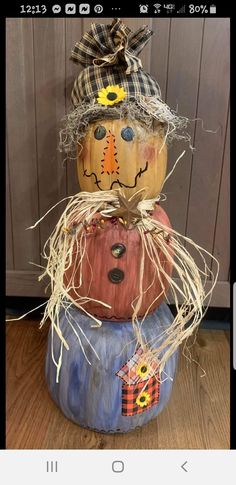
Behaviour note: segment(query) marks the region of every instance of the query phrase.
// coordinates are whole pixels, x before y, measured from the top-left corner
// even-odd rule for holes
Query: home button
[[[116,473],[122,473],[124,470],[124,462],[122,461],[113,461],[112,464],[112,471]]]

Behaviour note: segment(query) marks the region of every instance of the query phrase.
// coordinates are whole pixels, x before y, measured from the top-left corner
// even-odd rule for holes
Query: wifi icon
[[[153,5],[154,9],[154,14],[159,14],[161,11],[161,7],[162,5],[157,3]]]

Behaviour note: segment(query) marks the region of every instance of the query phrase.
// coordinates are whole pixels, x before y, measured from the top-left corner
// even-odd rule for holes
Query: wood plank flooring
[[[189,364],[185,358],[181,356],[172,395],[168,405],[156,419],[140,429],[126,434],[106,435],[83,429],[66,419],[50,398],[44,378],[44,365],[48,326],[39,331],[39,321],[26,320],[17,322],[11,322],[6,324],[7,348],[7,449],[228,449],[230,445],[229,435],[229,343],[226,331],[200,330],[192,355],[206,371],[206,377],[201,377],[201,369],[193,363]]]

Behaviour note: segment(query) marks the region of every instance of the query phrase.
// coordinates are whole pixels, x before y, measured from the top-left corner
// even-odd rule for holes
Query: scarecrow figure
[[[204,313],[203,307],[214,286],[216,281],[206,264],[203,249],[174,230],[161,204],[165,199],[162,190],[166,177],[167,145],[173,138],[188,139],[185,129],[188,119],[178,116],[161,99],[160,89],[155,79],[143,69],[139,55],[153,33],[145,26],[133,33],[120,19],[114,19],[111,25],[91,24],[91,31],[86,33],[72,51],[72,60],[84,66],[75,82],[72,93],[73,111],[66,116],[65,125],[60,134],[60,147],[70,156],[76,158],[79,183],[82,192],[68,198],[67,206],[45,246],[43,254],[47,262],[44,274],[50,276],[52,293],[46,305],[42,325],[49,316],[52,324],[49,337],[46,367],[47,380],[51,394],[66,416],[82,426],[105,432],[125,432],[142,425],[158,415],[169,399],[175,373],[179,345],[189,337],[199,325]],[[202,256],[203,268],[198,268],[185,246],[186,241]],[[168,291],[172,293],[176,306],[176,317],[172,315],[164,300],[168,300]],[[212,278],[212,289],[206,294],[204,287],[209,274]],[[190,352],[185,344],[185,355],[191,359]],[[181,285],[172,276],[173,268]]]

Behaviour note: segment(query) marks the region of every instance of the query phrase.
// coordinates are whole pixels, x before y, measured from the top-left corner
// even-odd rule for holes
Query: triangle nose
[[[109,133],[106,137],[106,146],[104,147],[104,151],[103,153],[104,157],[102,161],[101,168],[102,166],[102,174],[105,173],[109,174],[109,175],[113,173],[119,173],[118,170],[119,168],[117,158],[117,152],[115,144],[115,136],[109,129]]]

